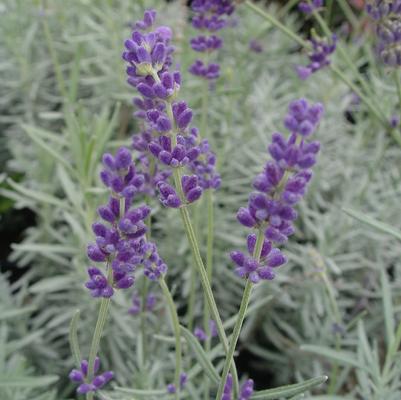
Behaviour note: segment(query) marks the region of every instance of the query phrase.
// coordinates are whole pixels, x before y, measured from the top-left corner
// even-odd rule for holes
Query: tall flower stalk
[[[179,388],[181,372],[181,359],[180,328],[176,311],[171,295],[164,279],[164,275],[167,271],[167,266],[158,254],[156,245],[148,240],[146,236],[147,229],[145,221],[150,215],[150,208],[145,205],[133,208],[133,202],[137,195],[144,191],[145,179],[144,175],[136,170],[130,151],[123,147],[116,152],[115,156],[107,153],[103,156],[103,169],[100,174],[103,184],[111,190],[108,202],[98,208],[98,215],[103,221],[95,222],[92,227],[96,240],[88,245],[87,252],[89,259],[93,262],[104,266],[104,268],[92,266],[88,268],[89,280],[84,284],[94,298],[101,298],[98,317],[89,354],[89,361],[83,360],[79,370],[73,370],[70,375],[71,380],[80,384],[76,391],[81,394],[86,394],[87,400],[93,400],[95,392],[106,384],[114,376],[111,371],[96,376],[99,367],[99,360],[98,356],[101,338],[106,322],[111,299],[115,291],[127,289],[133,286],[138,268],[142,266],[144,276],[153,281],[158,281],[165,296],[172,321],[172,325],[176,340],[176,359],[174,385]]]
[[[200,138],[198,130],[190,125],[193,113],[186,103],[178,100],[181,83],[181,74],[171,68],[173,62],[172,55],[174,50],[171,44],[172,33],[169,27],[163,26],[153,29],[156,14],[152,9],[145,12],[143,21],[137,22],[136,27],[129,39],[125,41],[126,50],[123,54],[123,58],[128,64],[127,71],[128,83],[135,87],[141,97],[133,99],[139,110],[137,116],[143,119],[146,128],[135,137],[134,141],[146,159],[154,159],[159,169],[164,169],[168,172],[161,178],[155,175],[149,179],[154,191],[158,192],[161,203],[166,207],[179,209],[184,228],[192,251],[197,269],[212,317],[215,321],[218,334],[226,352],[228,348],[228,342],[212,291],[210,281],[200,253],[200,249],[190,217],[188,206],[199,199],[206,188],[220,185],[220,177],[214,172],[215,158],[211,156],[208,142]],[[234,380],[237,387],[235,368],[233,363]]]
[[[315,164],[320,145],[317,141],[308,142],[307,138],[316,130],[323,112],[323,106],[318,103],[311,106],[304,98],[291,102],[284,123],[291,135],[286,140],[281,133],[274,133],[268,151],[272,159],[265,166],[264,171],[255,178],[253,185],[256,191],[251,193],[249,197],[248,206],[240,208],[237,215],[238,221],[243,225],[256,231],[247,237],[248,256],[240,251],[234,251],[229,255],[236,266],[236,274],[246,280],[245,287],[235,325],[232,334],[228,353],[226,357],[216,399],[220,400],[223,395],[231,363],[250,299],[253,286],[262,280],[272,280],[275,275],[274,269],[284,264],[288,261],[278,248],[273,247],[274,244],[283,244],[294,231],[292,223],[298,217],[294,207],[302,198],[305,194],[307,185],[312,176],[311,167]]]
[[[201,79],[202,87],[202,100],[200,122],[200,132],[204,137],[208,137],[207,125],[210,87],[215,85],[215,81],[220,77],[220,65],[210,58],[223,46],[223,39],[217,35],[217,32],[225,27],[227,22],[227,18],[234,10],[234,4],[232,0],[196,0],[191,3],[191,7],[193,12],[192,22],[192,26],[199,31],[199,35],[190,40],[191,48],[201,56],[189,67],[189,72]],[[211,282],[213,271],[214,214],[214,191],[220,187],[220,177],[214,170],[216,159],[215,155],[210,151],[207,141],[204,147],[203,155],[207,160],[206,165],[210,174],[209,179],[205,179],[203,186],[205,190],[207,210],[206,266],[208,277]],[[210,315],[206,298],[204,301],[203,320],[204,330],[206,334],[205,347],[207,351],[210,349]],[[191,313],[189,316],[190,325],[192,325],[193,317],[193,305],[190,304],[189,309]],[[191,304],[195,299],[195,291],[192,291],[190,299]],[[195,279],[194,275],[191,275],[191,282]],[[194,212],[199,213],[199,208],[197,207]],[[208,392],[207,386],[204,393]]]

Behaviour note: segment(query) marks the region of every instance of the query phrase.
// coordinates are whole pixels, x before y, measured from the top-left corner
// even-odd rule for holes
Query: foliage
[[[293,68],[305,60],[294,41],[241,4],[233,18],[237,26],[224,30],[225,47],[219,55],[223,73],[209,101],[209,136],[216,151],[223,184],[216,199],[213,289],[221,316],[230,329],[242,295],[243,282],[233,274],[228,252],[242,244],[244,235],[234,216],[239,206],[245,204],[253,177],[267,157],[266,146],[273,132],[280,130],[287,103],[298,96],[325,103],[326,112],[318,134],[323,147],[312,186],[301,208],[295,237],[284,249],[291,260],[275,280],[256,287],[240,339],[240,355],[247,354],[250,361],[240,371],[254,378],[260,390],[294,382],[313,399],[396,399],[400,397],[399,376],[401,369],[397,352],[400,339],[399,316],[400,282],[398,196],[401,183],[399,146],[364,102],[352,105],[353,91],[329,69],[323,70],[305,82],[300,82]],[[130,142],[130,136],[137,128],[133,123],[130,88],[125,84],[121,48],[130,24],[142,15],[144,4],[127,0],[76,2],[69,8],[60,0],[46,2],[6,0],[0,9],[1,101],[0,122],[9,159],[0,186],[0,194],[11,201],[16,209],[30,208],[36,215],[36,225],[26,229],[22,242],[13,244],[10,259],[19,268],[30,268],[17,282],[11,283],[9,271],[0,275],[0,367],[3,372],[0,382],[0,399],[72,399],[74,389],[66,377],[74,364],[68,343],[69,323],[77,309],[81,310],[77,328],[81,352],[88,355],[97,313],[97,302],[90,301],[83,284],[86,278],[85,244],[91,239],[90,227],[97,206],[106,198],[97,178],[101,153]],[[113,303],[102,343],[102,359],[116,372],[117,384],[100,395],[105,399],[157,398],[163,395],[173,373],[174,346],[164,304],[159,303],[155,311],[134,317],[128,314],[131,296],[118,293]],[[174,210],[158,212],[160,206],[154,201],[155,217],[151,228],[169,268],[168,280],[180,315],[185,322],[186,305],[193,290],[190,277],[191,253]],[[398,94],[390,76],[375,57],[369,33],[356,31],[349,41],[342,41],[356,68],[366,67],[365,78],[386,119],[397,113]],[[202,110],[200,82],[185,72],[193,59],[187,40],[193,29],[187,24],[187,9],[178,2],[163,4],[146,0],[146,7],[157,6],[160,17],[175,28],[177,52],[184,76],[183,96],[194,110]],[[189,330],[183,332],[184,362],[189,376],[188,391],[193,399],[201,399],[205,375],[212,381],[221,374],[223,350],[216,340],[207,355]],[[303,22],[297,11],[283,15],[272,5],[268,13],[280,17],[285,26],[297,33]],[[341,55],[336,53],[332,60],[351,82],[361,85]],[[203,302],[200,285],[196,282],[195,322],[202,324]],[[206,243],[207,224],[200,215],[196,221],[197,235]],[[313,389],[301,382],[327,374],[329,381]],[[249,40],[257,38],[264,45],[262,54],[249,52]],[[280,398],[285,392],[269,397],[261,392],[253,398]],[[198,215],[206,210],[205,202],[199,206]]]

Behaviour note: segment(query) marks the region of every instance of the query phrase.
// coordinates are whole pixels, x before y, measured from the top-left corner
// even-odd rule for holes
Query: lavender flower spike
[[[397,0],[390,1],[388,0],[371,0],[367,2],[366,9],[368,13],[376,23],[376,33],[378,37],[378,44],[377,49],[380,56],[384,63],[393,67],[401,65],[401,32],[400,28],[401,22],[401,2]]]
[[[134,273],[138,266],[143,265],[145,270],[145,275],[152,279],[156,279],[166,272],[167,267],[158,255],[155,245],[145,241],[144,236],[147,230],[144,221],[150,213],[150,208],[144,205],[134,208],[132,204],[135,196],[142,191],[145,180],[143,175],[137,172],[129,150],[125,148],[119,148],[114,156],[107,153],[103,156],[103,162],[104,168],[100,174],[102,181],[111,191],[108,202],[98,208],[98,215],[104,222],[97,221],[93,224],[92,229],[96,237],[95,242],[88,245],[87,252],[89,259],[94,262],[106,264],[106,274],[100,268],[91,266],[88,270],[89,279],[84,285],[90,290],[93,297],[111,297],[115,290],[128,288],[132,286],[135,280]]]
[[[316,156],[320,148],[319,142],[306,140],[316,130],[323,112],[323,107],[320,103],[310,104],[304,98],[290,102],[284,124],[290,133],[289,138],[285,139],[281,133],[273,133],[272,142],[267,148],[273,160],[267,162],[263,172],[256,177],[253,184],[256,191],[251,193],[249,197],[248,206],[240,208],[237,214],[238,221],[244,226],[264,231],[265,236],[257,259],[253,258],[257,239],[255,234],[248,235],[247,244],[249,256],[240,251],[233,251],[230,255],[232,260],[236,265],[236,273],[239,277],[247,279],[254,283],[264,280],[271,280],[275,277],[274,269],[286,263],[286,258],[279,249],[273,247],[273,243],[281,244],[286,242],[288,238],[294,231],[292,223],[298,217],[294,207],[306,193],[306,187],[312,176],[311,167],[316,163]]]
[[[335,51],[336,47],[337,38],[334,33],[331,38],[332,39],[321,38],[316,35],[309,41],[312,49],[308,54],[309,60],[309,64],[305,66],[297,66],[296,69],[298,75],[300,79],[305,80],[312,74],[318,71],[331,63],[330,62],[329,56]]]
[[[227,25],[227,17],[233,13],[234,9],[234,2],[231,0],[195,0],[191,2],[191,7],[194,14],[192,21],[192,26],[196,29],[200,30],[203,34],[191,39],[190,43],[193,50],[202,53],[211,53],[221,48],[223,44],[223,40],[214,33]],[[211,62],[207,63],[198,59],[189,67],[189,72],[196,76],[209,80],[214,80],[218,78],[220,74],[220,66],[216,63]],[[204,33],[212,33],[207,35]]]
[[[95,392],[100,389],[108,383],[114,377],[114,373],[111,371],[107,371],[97,375],[100,365],[100,358],[96,357],[94,365],[94,377],[92,381],[88,381],[88,364],[87,360],[82,360],[81,364],[79,369],[74,369],[70,372],[69,377],[72,382],[79,384],[77,388],[77,394],[86,394],[90,392]]]
[[[220,177],[215,170],[216,158],[207,141],[200,138],[197,129],[191,126],[193,112],[184,101],[177,100],[182,83],[180,71],[172,71],[172,61],[171,30],[166,27],[151,29],[155,20],[155,11],[149,10],[142,21],[136,24],[137,29],[125,43],[126,50],[123,54],[123,58],[128,64],[127,71],[128,83],[136,88],[142,98],[135,98],[134,103],[140,110],[135,114],[145,123],[145,129],[133,137],[133,147],[140,153],[139,157],[143,180],[142,185],[137,191],[154,194],[158,190],[160,202],[166,207],[177,208],[198,200],[205,189],[212,188],[217,189],[220,185]],[[168,180],[175,168],[186,168],[190,174],[183,176],[181,183],[183,191],[178,193]],[[210,38],[202,37],[193,43],[198,50],[211,50],[220,46],[221,40],[214,36]],[[206,7],[222,15],[230,11],[229,1],[213,3],[213,8]],[[214,74],[216,71],[213,65],[209,65],[206,74]],[[112,177],[105,176],[105,182],[111,185]],[[110,175],[113,171],[114,165],[110,163]],[[195,2],[201,9],[201,2]]]

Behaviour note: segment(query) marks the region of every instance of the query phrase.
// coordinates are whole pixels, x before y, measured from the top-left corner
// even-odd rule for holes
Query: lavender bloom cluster
[[[179,71],[171,71],[173,48],[171,44],[172,33],[169,27],[161,26],[151,31],[156,15],[155,10],[149,10],[145,12],[143,21],[139,21],[135,26],[140,30],[134,30],[130,38],[125,41],[126,50],[123,54],[123,58],[128,64],[127,71],[128,83],[135,87],[142,97],[133,99],[138,110],[134,115],[143,121],[144,129],[138,134],[133,136],[133,148],[140,153],[138,160],[143,170],[144,184],[141,192],[152,195],[157,191],[164,206],[173,208],[177,208],[186,203],[192,203],[199,199],[204,189],[211,187],[218,188],[220,184],[220,178],[215,169],[216,160],[206,140],[201,140],[197,129],[190,126],[193,114],[191,110],[184,101],[179,101],[178,96],[181,83],[181,75]],[[192,175],[183,175],[181,183],[184,194],[182,199],[175,189],[168,181],[174,168],[186,167]]]
[[[273,244],[283,244],[294,232],[293,221],[298,217],[294,207],[302,198],[305,194],[308,183],[312,176],[311,168],[316,162],[316,156],[320,148],[319,142],[306,140],[316,130],[323,112],[323,107],[321,103],[310,104],[303,98],[290,103],[284,122],[285,126],[291,134],[287,140],[281,133],[274,133],[268,151],[273,160],[266,162],[264,171],[255,178],[253,185],[256,191],[250,194],[247,207],[240,208],[237,214],[238,221],[244,226],[264,231],[264,236],[260,256],[257,260],[254,254],[257,238],[255,234],[248,235],[247,243],[249,256],[239,251],[230,252],[231,258],[236,265],[236,272],[238,276],[249,279],[254,283],[264,280],[270,280],[274,278],[274,269],[279,266],[285,264],[286,258]]]
[[[298,5],[298,9],[302,12],[306,14],[311,14],[316,10],[324,6],[324,0],[312,0],[311,2],[305,1],[301,1]]]
[[[130,151],[125,148],[119,148],[114,156],[107,153],[103,156],[103,162],[104,168],[100,174],[102,181],[111,191],[108,202],[98,208],[98,214],[104,222],[96,222],[91,226],[96,237],[95,242],[88,245],[87,252],[89,259],[94,262],[106,264],[107,277],[100,268],[92,266],[88,269],[89,280],[84,285],[90,290],[93,297],[111,297],[116,289],[126,289],[132,286],[134,282],[134,273],[138,266],[143,265],[145,275],[152,280],[156,279],[166,272],[167,267],[158,254],[156,245],[146,241],[145,236],[147,230],[144,220],[149,216],[151,209],[147,206],[132,207],[134,196],[139,193],[144,182],[144,177],[136,171]]]
[[[298,75],[300,79],[305,80],[312,74],[318,71],[331,63],[329,57],[336,49],[337,36],[334,33],[330,39],[317,37],[317,36],[312,37],[309,41],[312,50],[308,54],[309,64],[305,66],[297,66],[296,69]]]
[[[241,386],[239,395],[238,400],[249,400],[251,397],[253,393],[254,381],[251,379],[246,380],[242,386]],[[228,374],[226,382],[224,388],[223,396],[222,396],[221,400],[232,400],[233,379],[231,374]]]
[[[370,0],[366,6],[367,13],[376,21],[376,32],[379,40],[378,45],[378,51],[380,56],[384,63],[390,66],[401,66],[401,0],[396,0],[392,1],[386,0]]]
[[[223,40],[214,33],[225,27],[227,22],[226,17],[232,14],[234,10],[234,5],[232,0],[194,0],[191,5],[194,15],[192,19],[192,23],[193,27],[201,31],[201,35],[191,39],[190,43],[193,50],[202,53],[210,53],[221,48],[223,44]],[[201,77],[208,80],[214,80],[218,78],[220,74],[220,66],[215,62],[206,63],[199,58],[190,66],[189,70],[193,75]]]
[[[77,394],[86,394],[90,392],[95,392],[101,388],[109,382],[114,377],[114,373],[111,371],[107,371],[100,374],[96,375],[99,369],[100,365],[100,360],[97,356],[94,363],[94,377],[91,382],[88,382],[88,361],[84,360],[81,362],[80,369],[74,369],[70,372],[69,377],[72,382],[80,384],[77,389]]]

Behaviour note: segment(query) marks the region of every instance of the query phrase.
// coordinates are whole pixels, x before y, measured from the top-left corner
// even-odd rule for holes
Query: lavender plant
[[[351,68],[345,65],[340,52],[333,53],[330,65],[301,85],[294,74],[294,65],[302,65],[302,56],[296,53],[290,39],[239,5],[236,30],[227,29],[220,32],[226,46],[222,50],[222,74],[209,96],[209,132],[213,139],[218,135],[217,168],[223,178],[220,191],[216,193],[213,292],[227,332],[233,327],[243,289],[243,279],[232,273],[233,263],[226,252],[243,245],[244,226],[235,225],[235,210],[246,201],[256,166],[266,162],[265,141],[280,125],[281,114],[291,99],[304,96],[315,99],[323,84],[326,90],[322,96],[326,109],[319,138],[324,146],[306,202],[299,203],[297,228],[293,238],[286,244],[287,265],[273,280],[256,284],[238,348],[240,362],[248,350],[253,359],[246,369],[260,390],[263,380],[258,378],[258,371],[269,372],[269,383],[279,384],[308,379],[312,369],[316,375],[330,375],[329,386],[321,389],[340,398],[398,398],[396,356],[391,356],[385,369],[380,361],[387,350],[387,334],[394,350],[396,337],[397,307],[391,312],[388,298],[389,286],[396,304],[399,295],[397,280],[379,278],[378,270],[391,271],[398,276],[397,243],[381,231],[370,231],[340,214],[343,205],[365,210],[380,220],[398,222],[396,199],[398,150],[382,131],[364,100],[350,110],[347,105],[353,93],[332,73],[332,66],[340,68],[348,80],[359,88],[358,79]],[[125,1],[110,9],[109,4],[101,3],[97,11],[82,3],[78,11],[58,7],[54,0],[47,5],[51,13],[45,15],[52,35],[53,46],[68,93],[72,55],[81,53],[80,76],[76,94],[82,103],[75,114],[56,106],[65,97],[59,94],[49,57],[42,57],[43,64],[33,64],[35,73],[42,78],[39,92],[32,92],[21,105],[17,103],[6,129],[14,134],[8,140],[14,159],[10,168],[25,174],[19,182],[9,178],[2,183],[1,194],[13,199],[18,207],[28,206],[37,213],[37,226],[28,230],[24,242],[14,246],[12,258],[22,266],[32,263],[35,267],[25,276],[25,290],[22,290],[17,303],[14,288],[1,308],[35,306],[34,314],[25,314],[31,336],[22,325],[13,323],[5,347],[24,356],[33,367],[21,373],[16,364],[8,364],[3,370],[11,373],[1,382],[1,396],[12,399],[36,396],[41,398],[71,398],[76,385],[68,384],[68,372],[74,363],[67,352],[67,323],[78,306],[82,318],[73,320],[85,359],[87,357],[95,323],[95,308],[103,298],[88,301],[89,293],[82,284],[88,280],[83,244],[93,240],[90,223],[95,220],[95,208],[104,203],[107,190],[97,184],[97,163],[106,146],[114,151],[130,143],[123,130],[115,130],[117,119],[120,126],[125,126],[126,110],[115,114],[113,124],[108,125],[109,109],[100,118],[92,118],[101,100],[94,93],[108,93],[101,99],[110,106],[116,98],[128,101],[132,94],[124,87],[122,74],[117,77],[119,44],[127,28],[121,22],[139,15],[140,4],[127,6]],[[172,338],[163,314],[168,310],[164,300],[152,312],[146,311],[146,292],[142,286],[149,286],[149,291],[157,292],[157,282],[151,283],[138,267],[136,281],[129,290],[115,288],[101,345],[102,371],[114,370],[115,379],[94,394],[100,398],[131,399],[169,396],[167,386],[173,384],[172,367],[175,367]],[[167,276],[181,323],[186,322],[186,307],[192,261],[186,240],[178,244],[177,235],[181,232],[175,208],[161,212],[154,192],[158,192],[157,185],[149,184],[137,197],[152,206],[151,229],[145,237],[158,242],[159,251],[170,267]],[[204,396],[205,379],[209,380],[209,398],[221,380],[207,367],[201,353],[221,376],[222,347],[214,338],[202,354],[194,339],[182,326],[185,371],[189,377],[179,396],[197,399]],[[367,83],[380,96],[384,119],[397,114],[397,92],[377,65],[369,43],[362,47],[346,42],[341,34],[337,42],[359,66],[368,59],[370,63]],[[174,41],[181,51],[174,58],[181,61],[184,84],[180,86],[180,98],[188,98],[188,104],[200,105],[202,96],[195,83],[184,75],[194,53],[185,51],[185,41]],[[277,398],[296,395],[296,391],[306,391],[320,380],[267,393],[255,391],[251,398]],[[282,15],[273,5],[267,11],[295,33],[299,25],[299,14]],[[172,23],[182,15],[177,4],[166,7],[159,15],[180,30],[186,19]],[[40,379],[33,375],[58,374],[57,393],[37,386],[28,390],[26,385],[40,385]],[[13,54],[7,55],[8,64],[1,64],[16,87],[27,87],[19,84],[16,77],[19,70]],[[35,7],[18,10],[22,27],[36,23]],[[133,152],[137,170],[147,179],[146,163],[155,157],[149,153],[139,158]],[[33,117],[22,130],[16,123],[22,106],[30,109]],[[247,53],[251,37],[264,43],[264,52],[258,55]],[[168,166],[155,161],[164,181],[173,187]],[[45,39],[32,42],[37,55],[48,55]],[[129,312],[133,291],[140,297],[140,311]],[[196,231],[201,253],[206,227],[201,223]],[[194,317],[197,322],[204,316],[201,302],[195,302]],[[41,111],[35,109],[32,93],[39,93]],[[386,314],[386,347],[380,337]],[[347,123],[342,114],[351,113],[354,124]],[[44,100],[56,105],[51,114],[42,111],[51,109]],[[96,144],[96,154],[90,154],[91,140]],[[330,5],[320,11],[326,19]],[[230,75],[234,68],[247,73]],[[94,59],[97,60],[96,78],[93,75]],[[55,378],[42,384],[55,386]],[[382,309],[381,298],[386,298],[386,308]],[[112,131],[119,141],[109,140]],[[353,318],[365,320],[363,324],[353,322]],[[134,123],[137,131],[143,122]]]

